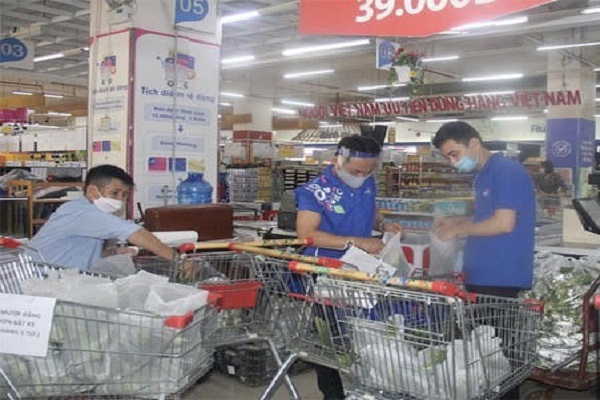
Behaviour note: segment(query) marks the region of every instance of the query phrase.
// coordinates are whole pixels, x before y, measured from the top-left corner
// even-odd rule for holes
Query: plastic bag
[[[145,303],[145,310],[153,312],[164,316],[177,315],[182,315],[202,307],[207,303],[208,292],[192,286],[170,283],[152,285]]]
[[[119,254],[98,259],[91,267],[89,271],[101,274],[108,275],[115,277],[121,277],[135,274],[136,270],[132,258],[130,254]]]
[[[430,232],[430,258],[429,275],[431,276],[452,274],[456,272],[462,272],[462,249],[463,251],[465,241],[462,239],[455,239],[447,241],[442,241],[436,236],[434,232]]]
[[[383,239],[385,246],[380,255],[382,261],[397,269],[395,275],[406,277],[411,275],[414,269],[412,265],[408,263],[402,248],[401,237],[400,233],[392,234],[394,233],[385,233]]]

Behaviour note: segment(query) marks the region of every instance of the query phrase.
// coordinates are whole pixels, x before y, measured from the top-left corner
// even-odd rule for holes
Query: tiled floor
[[[182,400],[254,400],[260,397],[264,387],[249,387],[242,384],[236,379],[217,372],[212,372],[204,381],[187,392]],[[552,391],[545,387],[529,381],[522,386],[520,391],[522,400],[600,400],[600,391],[596,389],[585,392],[576,392],[560,390]],[[294,382],[303,400],[320,400],[322,397],[316,386],[316,378],[314,371],[310,370],[292,377]],[[283,386],[276,394],[274,400],[286,400],[290,398]],[[535,397],[536,393],[545,397]]]

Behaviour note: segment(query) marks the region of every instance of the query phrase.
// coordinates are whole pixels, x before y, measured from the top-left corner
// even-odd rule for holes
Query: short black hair
[[[471,139],[475,138],[482,142],[481,136],[477,130],[467,123],[462,121],[456,121],[452,122],[444,123],[437,131],[431,143],[438,149],[448,140],[453,140],[458,143],[468,146]]]
[[[341,139],[337,146],[336,154],[338,154],[341,148],[345,148],[353,152],[353,151],[358,152],[370,154],[377,156],[381,153],[381,147],[377,141],[372,138],[358,135],[354,135],[348,136]]]
[[[554,166],[552,162],[548,160],[546,160],[541,162],[541,167],[548,173],[553,173],[554,171]]]
[[[94,185],[100,188],[110,183],[111,179],[115,179],[119,180],[129,187],[133,187],[134,183],[133,179],[125,170],[113,165],[100,165],[90,169],[86,175],[84,189],[90,185]]]

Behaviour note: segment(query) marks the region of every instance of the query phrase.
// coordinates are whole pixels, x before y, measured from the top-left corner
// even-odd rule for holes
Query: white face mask
[[[100,197],[93,202],[96,207],[102,211],[108,213],[115,213],[119,211],[123,206],[123,202],[120,200],[104,197],[103,197],[98,190]]]
[[[371,175],[365,176],[364,177],[360,176],[355,176],[347,172],[341,168],[337,168],[336,172],[338,176],[343,182],[349,186],[354,189],[360,188],[364,183]]]

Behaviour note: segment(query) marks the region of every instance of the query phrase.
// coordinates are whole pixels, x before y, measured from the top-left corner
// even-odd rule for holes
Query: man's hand
[[[380,225],[382,226],[383,232],[387,232],[396,234],[397,233],[403,233],[404,229],[402,225],[398,223],[394,222],[384,222]]]
[[[371,254],[377,255],[384,249],[384,244],[382,240],[378,238],[353,238],[354,244],[357,247]]]
[[[459,218],[453,217],[447,218],[442,218],[437,221],[434,227],[434,233],[440,240],[444,241],[448,241],[457,238],[461,238],[467,236],[467,231],[470,221],[468,218],[460,217]]]

